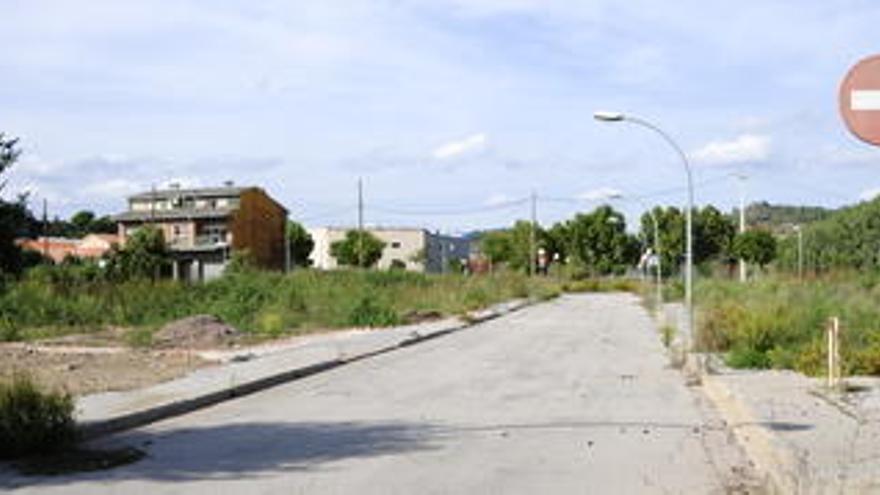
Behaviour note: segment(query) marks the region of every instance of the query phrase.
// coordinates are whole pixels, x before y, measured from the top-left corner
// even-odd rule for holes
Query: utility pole
[[[151,189],[150,210],[150,214],[151,226],[155,226],[155,217],[156,193],[156,188],[155,184],[151,184]]]
[[[529,258],[529,276],[533,277],[535,273],[536,255],[536,244],[537,214],[537,196],[535,191],[533,189],[531,196],[531,222],[530,235]]]
[[[739,221],[739,233],[741,234],[745,233],[746,228],[745,217],[745,181],[747,180],[747,176],[743,173],[735,173],[733,174],[739,181],[740,186]],[[747,267],[744,259],[740,258],[739,261],[739,273],[741,282],[745,282],[747,277]]]
[[[289,223],[289,219],[285,216],[284,222],[284,226],[283,230],[284,236],[285,262],[285,273],[289,273],[291,268],[291,264],[290,239],[288,229]]]
[[[151,223],[150,225],[151,229],[156,229],[155,213],[157,197],[156,187],[155,184],[151,184],[150,214]],[[180,267],[177,260],[173,260],[173,278],[177,278]],[[154,269],[153,279],[154,281],[158,279],[160,275],[160,266],[156,265]]]
[[[364,207],[363,202],[363,185],[362,180],[360,177],[358,180],[358,266],[363,268],[363,239],[364,235],[363,212]]]
[[[437,233],[437,237],[441,250],[441,274],[446,274],[449,263],[448,261],[446,240],[443,238],[438,229]]]
[[[49,249],[48,226],[47,204],[47,200],[45,197],[43,200],[43,219],[42,223],[43,237],[43,255],[46,260],[50,259],[49,258]]]
[[[798,249],[797,264],[798,278],[800,282],[803,278],[803,236],[802,227],[799,225],[795,225],[794,228],[797,234]]]

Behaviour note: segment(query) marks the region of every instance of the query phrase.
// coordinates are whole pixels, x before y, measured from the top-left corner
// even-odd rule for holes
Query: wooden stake
[[[840,348],[839,350],[839,317],[830,317],[827,329],[827,386],[830,388],[835,388],[839,386],[841,377]]]

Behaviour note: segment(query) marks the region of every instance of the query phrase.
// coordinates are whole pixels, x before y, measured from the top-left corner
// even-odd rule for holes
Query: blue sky
[[[0,0],[4,21],[0,36],[0,130],[21,138],[24,154],[4,195],[27,190],[36,204],[46,197],[52,213],[64,216],[83,207],[107,214],[125,209],[124,196],[174,181],[190,185],[216,185],[226,180],[263,186],[290,209],[293,217],[312,225],[354,223],[357,177],[364,177],[369,224],[423,226],[451,231],[503,225],[528,215],[528,205],[518,200],[538,192],[540,220],[548,223],[595,206],[596,191],[615,190],[651,203],[682,205],[684,173],[674,153],[657,137],[636,126],[596,123],[590,115],[597,109],[619,110],[652,120],[675,137],[693,161],[697,201],[729,208],[739,200],[733,173],[746,173],[748,200],[833,206],[855,203],[880,191],[880,151],[850,137],[837,114],[838,84],[855,61],[879,51],[880,2],[865,0],[704,2],[497,0],[277,1],[88,1]],[[630,215],[640,210],[633,202],[619,204]]]

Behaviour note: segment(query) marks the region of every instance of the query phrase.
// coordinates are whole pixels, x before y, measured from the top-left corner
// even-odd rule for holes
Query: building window
[[[205,240],[210,244],[216,245],[217,244],[225,243],[227,234],[227,229],[225,225],[218,225],[205,225],[202,230]]]
[[[401,242],[397,241],[392,241],[391,244],[391,248],[398,249],[401,247]]]

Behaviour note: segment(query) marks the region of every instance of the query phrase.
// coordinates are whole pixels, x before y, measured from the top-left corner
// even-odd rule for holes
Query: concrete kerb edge
[[[363,360],[467,329],[501,316],[515,312],[540,302],[534,299],[503,303],[497,308],[492,308],[480,316],[472,317],[458,325],[424,335],[417,334],[405,338],[399,342],[339,359],[333,359],[306,366],[286,370],[219,390],[156,406],[104,420],[91,421],[77,425],[79,439],[89,440],[114,433],[139,427],[159,421],[186,414],[230,400],[333,369],[351,363]]]
[[[157,406],[106,420],[88,422],[77,426],[80,439],[87,440],[129,429],[188,413],[232,399],[254,393],[283,383],[312,375],[338,367],[345,363],[343,360],[331,360],[303,367],[297,368],[228,387],[220,390]]]
[[[827,388],[816,387],[808,390],[809,394],[827,402],[830,405],[859,423],[863,423],[867,420],[859,413],[857,409],[844,402],[832,392],[828,392]]]
[[[788,494],[793,493],[802,493],[797,474],[797,464],[792,456],[786,452],[774,446],[774,434],[766,429],[748,406],[736,397],[729,387],[716,377],[710,374],[703,374],[701,391],[714,405],[756,469],[764,478],[767,489],[772,493]]]
[[[727,385],[707,371],[706,367],[701,362],[692,370],[688,369],[689,360],[686,352],[682,365],[682,371],[687,378],[688,373],[696,372],[701,391],[714,405],[741,447],[758,472],[764,479],[765,489],[772,493],[786,494],[791,493],[800,493],[794,461],[790,456],[773,446],[773,438],[772,433],[763,428],[755,415],[747,405],[737,398]],[[674,322],[669,321],[665,310],[656,312],[653,318],[657,326],[674,325],[678,331],[676,340],[680,340],[681,331]],[[684,352],[676,348],[675,341],[666,351],[670,359],[674,361],[676,352]]]

